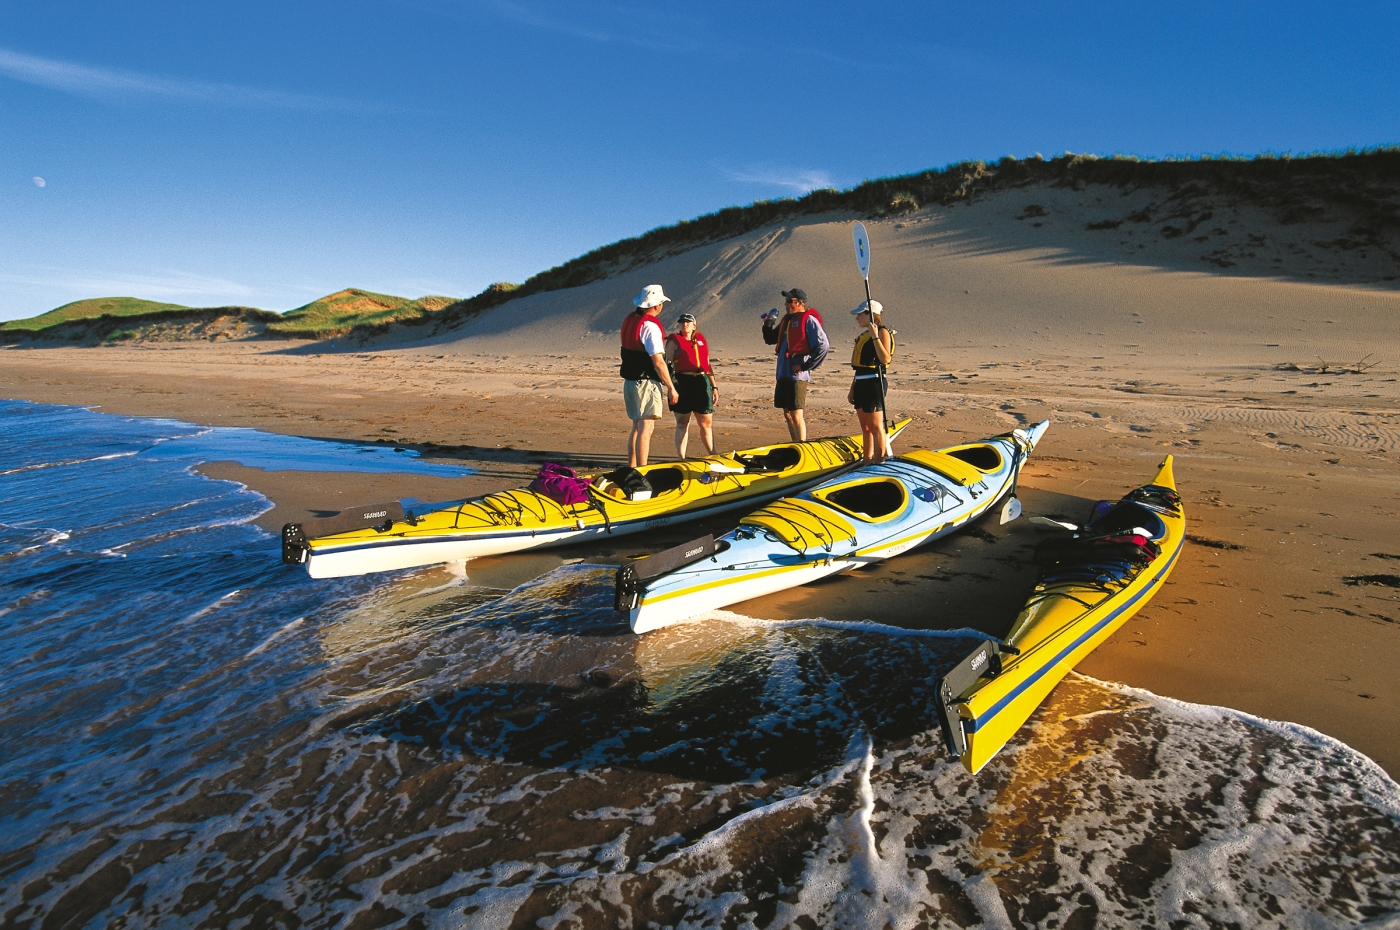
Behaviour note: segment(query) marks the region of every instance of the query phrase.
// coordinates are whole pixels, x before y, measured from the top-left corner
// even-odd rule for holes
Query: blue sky
[[[348,285],[413,297],[431,293],[467,296],[498,280],[518,281],[597,246],[723,207],[979,158],[1068,151],[1152,156],[1330,150],[1400,142],[1400,11],[1396,4],[1175,3],[747,3],[588,4],[519,0],[344,0],[334,3],[0,2],[0,319],[30,316],[83,296],[136,296],[200,306],[236,303],[283,311]]]

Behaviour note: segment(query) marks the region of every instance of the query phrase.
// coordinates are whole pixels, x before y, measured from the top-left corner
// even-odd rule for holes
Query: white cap
[[[659,305],[671,299],[664,295],[662,285],[652,284],[646,286],[634,299],[635,306],[640,309],[648,309]]]
[[[857,315],[868,310],[875,315],[880,315],[883,310],[883,305],[878,301],[870,300],[872,301],[864,301],[858,306],[851,311],[851,315]]]

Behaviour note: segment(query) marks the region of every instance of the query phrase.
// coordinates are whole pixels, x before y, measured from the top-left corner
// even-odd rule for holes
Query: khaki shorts
[[[774,407],[789,411],[805,409],[808,385],[807,381],[791,379],[778,379],[776,384],[774,398]]]
[[[635,421],[647,419],[660,419],[666,411],[666,404],[660,383],[649,379],[624,381],[624,395],[628,419]]]

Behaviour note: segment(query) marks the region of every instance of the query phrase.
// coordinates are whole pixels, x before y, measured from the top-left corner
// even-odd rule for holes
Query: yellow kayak
[[[419,516],[404,512],[399,502],[367,505],[331,518],[283,526],[283,562],[304,565],[313,578],[338,577],[457,561],[646,530],[754,506],[804,488],[862,460],[860,435],[770,445],[706,458],[654,464],[639,469],[650,486],[650,497],[631,495],[604,475],[588,478],[587,501],[567,505],[528,487],[493,493]],[[892,439],[910,422],[907,418],[889,428]]]
[[[1044,572],[1004,642],[986,640],[939,683],[937,707],[948,750],[975,774],[1002,748],[1070,670],[1148,602],[1165,581],[1182,550],[1187,526],[1175,484],[1171,456],[1167,456],[1151,482],[1134,490],[1115,504],[1100,504],[1086,527],[1063,524],[1062,538],[1046,541],[1037,550],[1036,558]],[[1038,517],[1037,523],[1055,523]]]

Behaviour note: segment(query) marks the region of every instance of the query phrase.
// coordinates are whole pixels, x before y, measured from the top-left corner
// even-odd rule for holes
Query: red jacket
[[[814,316],[819,324],[824,328],[824,324],[818,312],[813,307],[807,307],[800,313],[788,314],[786,318],[786,334],[787,338],[786,353],[790,358],[810,354],[816,351],[817,347],[808,344],[806,326],[808,315]]]
[[[646,353],[641,338],[641,327],[649,322],[660,326],[655,317],[642,311],[635,311],[627,315],[621,326],[621,358],[620,375],[627,380],[660,380],[652,358]]]
[[[676,342],[678,350],[674,358],[673,365],[677,373],[703,372],[712,375],[707,342],[701,333],[697,331],[693,340],[686,339],[683,334],[674,333],[667,336],[667,340]]]

